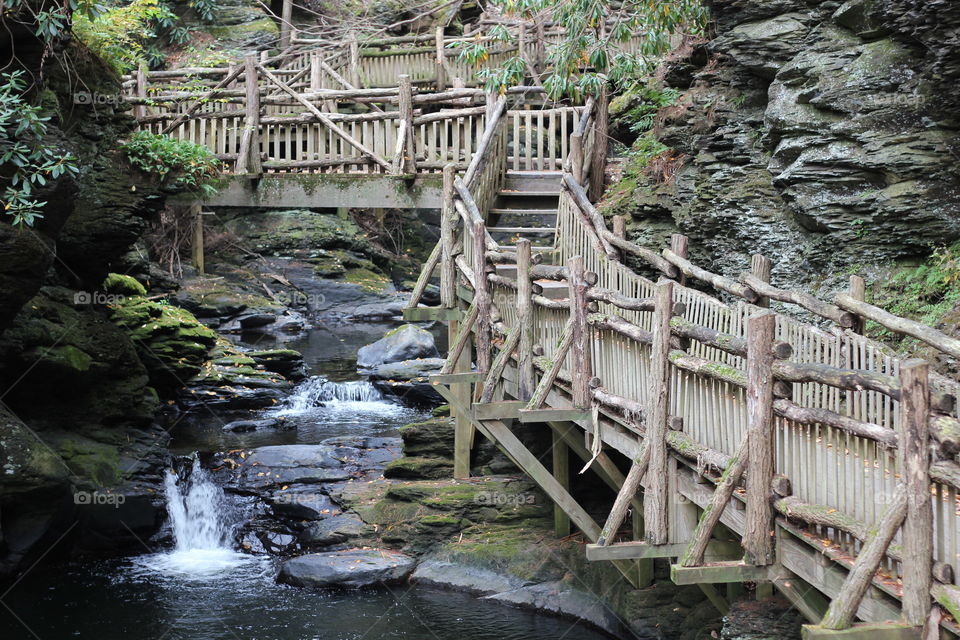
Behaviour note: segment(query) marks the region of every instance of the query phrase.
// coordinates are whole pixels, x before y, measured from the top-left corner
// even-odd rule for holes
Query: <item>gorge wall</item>
[[[688,41],[671,55],[660,74],[666,104],[652,120],[653,129],[627,162],[623,180],[608,191],[606,212],[628,214],[630,235],[640,243],[657,248],[668,245],[670,232],[689,235],[692,260],[731,277],[749,268],[751,253],[763,253],[774,260],[773,282],[779,286],[834,290],[846,285],[846,276],[857,271],[869,278],[875,266],[927,256],[934,247],[960,238],[960,174],[956,84],[960,70],[957,30],[960,25],[960,5],[946,1],[873,0],[827,1],[804,0],[713,0],[714,32],[710,41]],[[649,112],[649,98],[622,98],[613,104],[614,133],[623,136],[638,114]]]

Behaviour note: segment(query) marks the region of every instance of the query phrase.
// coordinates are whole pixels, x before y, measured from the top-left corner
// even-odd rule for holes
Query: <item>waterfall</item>
[[[223,521],[223,491],[213,483],[208,474],[201,466],[198,458],[194,457],[189,475],[181,487],[177,474],[172,472],[166,474],[165,483],[167,506],[175,538],[177,551],[223,549],[227,535],[226,527]]]
[[[213,481],[195,454],[188,473],[182,478],[172,469],[165,474],[166,505],[176,545],[172,551],[140,556],[134,560],[135,567],[150,573],[190,580],[202,579],[231,570],[239,565],[257,561],[254,557],[234,551],[229,545],[230,531],[227,504],[223,492]]]
[[[297,386],[292,393],[283,403],[281,410],[288,413],[299,413],[326,403],[377,403],[384,402],[384,396],[370,383],[366,381],[332,382],[321,376],[315,376]]]

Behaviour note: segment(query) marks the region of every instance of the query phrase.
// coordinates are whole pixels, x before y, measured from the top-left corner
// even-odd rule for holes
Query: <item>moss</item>
[[[103,283],[102,288],[109,293],[128,296],[145,296],[147,292],[145,288],[142,284],[132,277],[125,274],[109,273]]]
[[[450,407],[447,403],[436,407],[431,411],[432,415],[437,417],[450,416]]]
[[[344,275],[343,279],[347,282],[357,284],[367,291],[378,293],[383,291],[389,284],[389,279],[383,275],[366,268],[349,269]]]
[[[123,480],[123,474],[120,467],[120,457],[117,447],[88,440],[67,439],[57,444],[57,451],[71,470],[80,477],[89,479],[101,487],[115,487]]]
[[[384,476],[390,478],[435,479],[449,478],[452,474],[453,466],[452,460],[441,458],[413,457],[401,457],[388,463],[384,471]]]
[[[78,348],[72,345],[61,345],[48,350],[46,357],[52,363],[79,372],[84,372],[89,370],[93,361],[90,355]]]

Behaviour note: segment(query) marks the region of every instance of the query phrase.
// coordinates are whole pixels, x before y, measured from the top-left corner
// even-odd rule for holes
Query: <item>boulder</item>
[[[353,514],[338,514],[309,524],[300,535],[300,541],[306,545],[323,546],[329,546],[343,543],[350,539],[359,537],[371,531],[371,527],[365,524],[360,518]]]
[[[432,334],[421,328],[410,324],[406,324],[392,330],[379,340],[360,349],[357,354],[357,363],[359,368],[369,370],[387,364],[426,358],[438,358],[439,354],[436,348]]]
[[[277,581],[301,587],[326,588],[358,588],[402,581],[413,571],[416,561],[411,557],[398,552],[374,549],[352,549],[341,551],[304,555],[292,558],[283,563]]]

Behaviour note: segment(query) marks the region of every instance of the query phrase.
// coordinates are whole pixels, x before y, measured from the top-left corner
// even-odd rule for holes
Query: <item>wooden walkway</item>
[[[812,621],[806,636],[913,638],[960,634],[960,590],[956,576],[960,437],[957,381],[934,374],[923,361],[902,361],[861,334],[866,319],[918,339],[954,358],[960,358],[960,341],[865,303],[863,279],[852,277],[849,291],[829,302],[770,284],[771,261],[757,254],[737,280],[716,275],[687,260],[687,238],[678,235],[660,252],[626,240],[623,219],[612,219],[612,230],[590,202],[602,187],[606,126],[605,104],[551,104],[535,85],[487,96],[452,60],[442,31],[429,41],[349,43],[332,51],[311,50],[293,33],[290,47],[275,58],[248,57],[241,67],[134,74],[125,84],[142,128],[205,144],[223,160],[225,172],[256,181],[270,174],[342,174],[359,180],[377,176],[442,179],[442,234],[416,286],[407,319],[449,321],[451,350],[444,370],[433,382],[451,405],[456,420],[455,475],[467,477],[475,431],[497,443],[555,501],[558,534],[577,528],[589,539],[588,559],[613,562],[634,587],[652,582],[652,558],[670,558],[674,582],[700,585],[721,611],[743,582],[756,583],[759,595],[778,589]],[[571,495],[570,451],[611,486],[612,511],[604,523],[596,522]],[[549,465],[527,450],[510,428],[514,422],[548,424],[553,443]],[[417,307],[434,272],[439,272],[442,307]],[[768,310],[771,303],[804,311],[810,323]],[[639,274],[631,264],[660,275],[657,282]]]
[[[412,320],[440,319],[450,322],[450,354],[434,385],[449,402],[456,418],[456,476],[467,477],[474,430],[498,444],[556,502],[558,535],[578,528],[590,541],[585,553],[590,560],[614,562],[632,584],[641,588],[652,581],[652,558],[670,558],[674,582],[700,585],[721,611],[743,582],[756,583],[759,595],[778,589],[810,619],[806,637],[920,638],[925,624],[933,631],[924,638],[958,634],[960,591],[956,585],[960,431],[956,402],[959,383],[931,372],[926,362],[900,359],[861,334],[866,319],[915,337],[953,357],[960,357],[960,341],[865,303],[863,279],[851,277],[850,290],[829,302],[770,284],[771,261],[758,254],[737,281],[710,273],[687,260],[687,238],[675,235],[670,248],[657,252],[624,239],[624,220],[614,218],[611,231],[586,194],[601,165],[594,162],[599,112],[591,103],[581,111],[560,176],[552,245],[537,247],[524,237],[496,241],[488,225],[506,186],[524,180],[511,166],[509,108],[499,99],[468,169],[461,177],[455,164],[445,168],[442,236],[423,272],[406,316]],[[596,522],[571,495],[570,451],[609,484],[616,498],[606,522]],[[549,463],[536,458],[510,430],[515,422],[548,424],[554,440]],[[417,307],[419,296],[434,272],[440,272],[442,307]],[[772,302],[804,312],[810,323],[768,309]],[[632,263],[662,274],[656,283],[633,270]],[[615,461],[631,461],[626,474]]]

